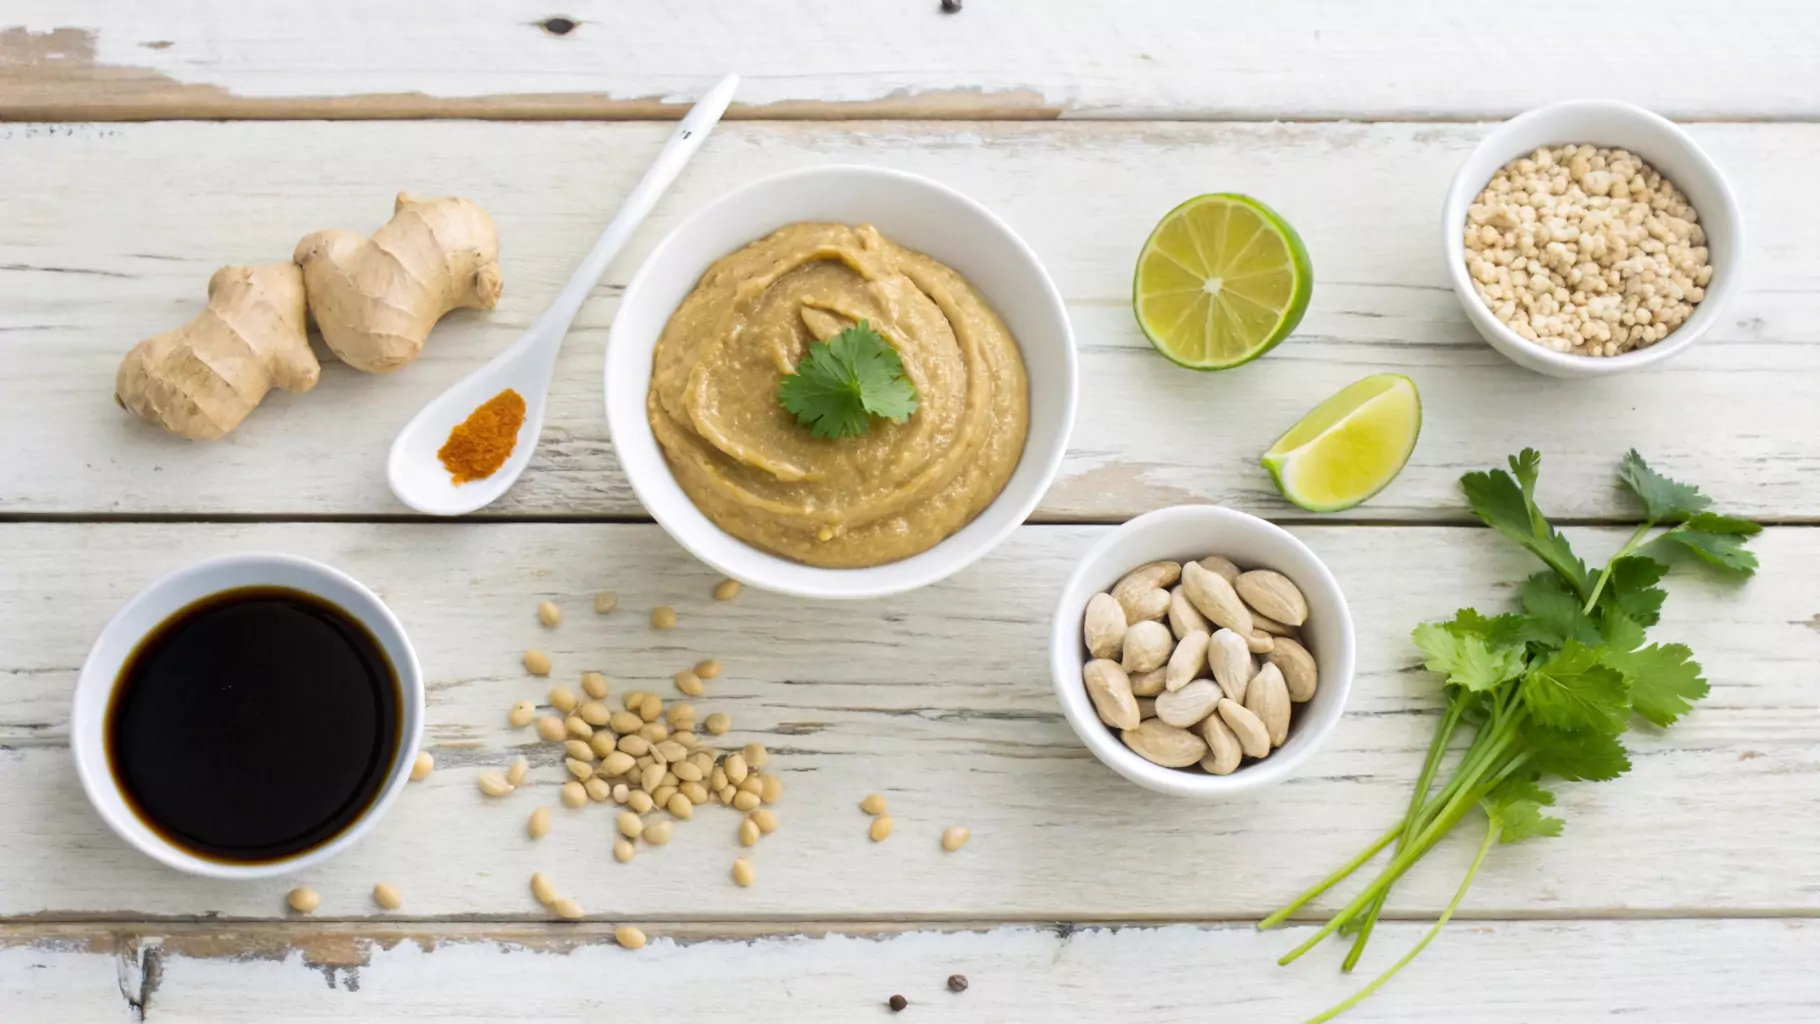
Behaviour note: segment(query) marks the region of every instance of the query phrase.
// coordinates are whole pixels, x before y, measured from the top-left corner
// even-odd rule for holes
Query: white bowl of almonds
[[[1130,781],[1165,794],[1210,797],[1252,789],[1290,777],[1318,749],[1342,716],[1354,669],[1354,633],[1347,605],[1335,578],[1307,546],[1283,529],[1257,517],[1215,506],[1181,506],[1145,514],[1113,530],[1089,551],[1064,587],[1052,628],[1052,678],[1068,722],[1096,757]]]
[[[1719,169],[1684,130],[1643,108],[1615,101],[1575,100],[1538,108],[1506,122],[1488,135],[1460,168],[1449,191],[1443,217],[1443,240],[1453,285],[1476,329],[1492,346],[1521,366],[1555,377],[1594,376],[1631,370],[1659,362],[1686,348],[1715,324],[1738,279],[1743,243],[1738,203]]]

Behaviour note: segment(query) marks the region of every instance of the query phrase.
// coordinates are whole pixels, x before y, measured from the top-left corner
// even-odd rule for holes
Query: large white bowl
[[[1684,130],[1658,115],[1629,103],[1601,100],[1574,100],[1534,109],[1503,124],[1485,138],[1457,172],[1445,202],[1442,223],[1444,249],[1452,284],[1472,323],[1489,344],[1519,365],[1553,377],[1579,377],[1620,373],[1658,363],[1682,351],[1718,323],[1724,307],[1738,284],[1744,247],[1742,219],[1735,196],[1717,166]],[[1571,143],[1628,149],[1642,158],[1676,185],[1694,207],[1706,236],[1713,274],[1703,298],[1687,321],[1656,344],[1613,357],[1592,357],[1556,352],[1523,338],[1498,319],[1477,294],[1465,264],[1463,233],[1468,207],[1500,168],[1544,145],[1563,145]]]
[[[828,166],[790,172],[762,180],[723,197],[682,223],[663,241],[628,285],[612,326],[605,366],[606,413],[616,452],[638,498],[659,524],[693,555],[726,575],[762,589],[811,598],[867,598],[911,590],[943,579],[985,555],[1025,519],[1050,484],[1065,452],[1076,406],[1077,364],[1070,322],[1059,293],[1034,253],[1007,225],[978,203],[935,181],[904,172],[860,166]],[[1019,465],[1001,494],[970,524],[927,551],[893,563],[853,570],[812,567],[759,550],[725,533],[699,511],[676,482],[648,423],[646,407],[654,346],[666,322],[712,262],[785,225],[803,220],[875,225],[888,238],[944,262],[965,276],[997,311],[1018,342],[1029,374],[1030,412],[1028,439]]]
[[[1290,777],[1316,752],[1342,718],[1354,671],[1355,643],[1351,614],[1339,585],[1322,561],[1296,537],[1266,520],[1218,506],[1177,506],[1144,514],[1111,531],[1088,551],[1062,590],[1051,627],[1052,680],[1067,721],[1092,753],[1122,777],[1156,792],[1198,798],[1215,798],[1265,786]],[[1220,554],[1246,569],[1269,568],[1284,574],[1303,592],[1310,610],[1301,638],[1317,662],[1318,688],[1311,701],[1294,705],[1288,740],[1262,760],[1249,760],[1226,776],[1160,766],[1134,754],[1096,714],[1081,677],[1087,656],[1082,633],[1086,602],[1138,566],[1157,560],[1185,561]]]

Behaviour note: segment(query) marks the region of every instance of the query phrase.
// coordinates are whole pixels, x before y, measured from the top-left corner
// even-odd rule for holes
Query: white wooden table
[[[1672,732],[1635,736],[1636,770],[1615,784],[1564,787],[1565,837],[1498,850],[1444,937],[1352,1021],[1812,1020],[1820,1009],[1820,686],[1820,466],[1820,189],[1820,9],[1802,0],[1479,3],[976,0],[945,17],[934,0],[784,0],[519,3],[322,1],[276,14],[231,1],[9,0],[0,19],[0,213],[0,1020],[23,1021],[602,1019],[869,1021],[899,992],[915,1018],[957,1021],[1291,1021],[1339,999],[1410,944],[1450,895],[1469,851],[1446,846],[1400,886],[1361,975],[1341,976],[1336,945],[1284,970],[1272,963],[1307,927],[1259,936],[1250,925],[1396,820],[1431,730],[1437,694],[1405,639],[1416,621],[1494,602],[1533,566],[1466,515],[1454,481],[1526,444],[1547,454],[1542,498],[1594,555],[1610,550],[1633,513],[1610,476],[1628,446],[1770,527],[1758,541],[1765,571],[1740,591],[1695,574],[1676,579],[1662,631],[1700,654],[1715,692]],[[643,254],[689,210],[758,174],[840,160],[896,166],[944,179],[996,209],[1036,248],[1067,298],[1080,341],[1083,395],[1070,458],[1032,522],[972,571],[905,599],[830,608],[756,593],[715,605],[712,576],[643,519],[604,434],[598,366],[619,293]],[[429,682],[427,742],[440,764],[359,847],[306,878],[325,898],[314,919],[285,917],[286,880],[228,886],[169,873],[115,840],[83,800],[66,745],[69,690],[88,645],[110,612],[154,576],[207,554],[254,548],[291,550],[339,565],[380,590],[415,636]],[[1048,610],[1074,559],[1109,523],[1184,500],[1223,502],[1288,523],[1329,562],[1355,603],[1361,662],[1347,719],[1302,778],[1254,797],[1194,805],[1138,792],[1089,758],[1054,707],[1045,659]],[[1709,339],[1658,372],[1568,384],[1518,371],[1473,335],[1445,282],[1436,221],[1446,181],[1490,120],[1576,94],[1628,97],[1686,122],[1737,185],[1753,245],[1744,292]],[[328,363],[315,393],[272,397],[229,442],[180,445],[119,413],[108,398],[118,357],[136,339],[188,319],[216,265],[281,259],[306,230],[378,225],[398,188],[476,198],[500,225],[508,285],[497,313],[449,317],[418,364],[383,381]],[[676,668],[712,654],[728,665],[700,706],[733,714],[736,737],[768,743],[788,788],[750,890],[728,882],[735,818],[717,807],[626,866],[612,862],[606,810],[565,811],[538,845],[523,834],[529,809],[552,800],[562,767],[503,720],[508,704],[542,691],[516,664],[528,644],[548,647],[565,678],[591,667],[656,690]],[[505,344],[551,296],[658,147],[680,105],[729,68],[746,75],[741,103],[614,268],[569,337],[538,459],[508,500],[463,523],[421,522],[391,501],[380,472],[389,438],[423,401]],[[1319,282],[1299,335],[1260,363],[1222,376],[1183,372],[1151,353],[1128,312],[1129,270],[1154,220],[1181,198],[1218,189],[1264,196],[1304,232]],[[1412,464],[1388,491],[1353,514],[1314,518],[1280,502],[1254,458],[1300,412],[1347,381],[1384,368],[1410,374],[1424,393],[1427,426]],[[537,760],[528,793],[486,802],[472,777],[526,750]],[[541,868],[591,911],[581,924],[550,923],[525,884]],[[872,845],[855,802],[870,790],[890,796],[897,834]],[[571,606],[562,630],[541,632],[530,611],[545,596]],[[681,609],[677,631],[652,634],[642,611],[665,601]],[[367,894],[383,878],[404,890],[404,909],[380,913]],[[583,605],[602,586],[621,592],[623,612],[597,619]],[[972,845],[944,856],[935,839],[952,822],[972,827]],[[627,920],[654,936],[634,953],[609,938]]]

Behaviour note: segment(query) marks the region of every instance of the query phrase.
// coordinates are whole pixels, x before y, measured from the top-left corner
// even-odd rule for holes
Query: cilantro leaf
[[[1586,565],[1573,553],[1565,537],[1554,529],[1534,503],[1533,496],[1540,465],[1540,455],[1532,449],[1525,449],[1520,455],[1510,457],[1509,463],[1515,478],[1499,469],[1465,474],[1460,482],[1474,514],[1494,529],[1528,548],[1565,578],[1577,593],[1586,594],[1588,586]]]
[[[1625,454],[1619,473],[1619,480],[1644,503],[1646,516],[1650,522],[1678,522],[1710,507],[1711,501],[1694,486],[1678,483],[1655,472],[1634,449]]]
[[[1753,574],[1758,566],[1756,555],[1745,548],[1747,539],[1761,531],[1761,525],[1739,518],[1712,513],[1704,513],[1687,518],[1682,524],[1658,537],[1643,549],[1653,553],[1674,550],[1685,550],[1716,566],[1747,576]]]
[[[1558,648],[1571,639],[1589,646],[1597,646],[1602,640],[1594,622],[1582,609],[1580,600],[1557,575],[1545,572],[1533,575],[1526,581],[1522,593],[1522,602],[1533,631],[1532,638]]]
[[[1507,844],[1531,838],[1559,836],[1564,824],[1560,818],[1542,814],[1542,808],[1554,805],[1555,798],[1552,793],[1539,787],[1531,779],[1511,778],[1500,785],[1484,798],[1482,804],[1498,830],[1500,843]]]
[[[1540,639],[1534,623],[1523,615],[1510,613],[1492,617],[1486,617],[1474,609],[1467,608],[1458,610],[1454,619],[1443,624],[1447,631],[1457,636],[1478,636],[1492,647],[1510,646],[1521,647],[1532,639]]]
[[[865,435],[870,428],[870,416],[879,416],[901,423],[917,410],[919,399],[915,386],[906,378],[899,354],[864,320],[826,342],[811,342],[795,373],[785,376],[778,389],[779,402],[818,438],[827,439]]]
[[[1631,766],[1627,753],[1617,737],[1595,732],[1565,732],[1532,723],[1524,727],[1523,734],[1530,751],[1530,765],[1542,773],[1571,781],[1605,781],[1616,778],[1629,770]]]
[[[1570,638],[1564,647],[1551,658],[1530,670],[1522,682],[1521,697],[1534,719],[1542,725],[1569,732],[1592,731],[1615,736],[1626,728],[1630,711],[1626,678],[1620,671],[1600,664],[1598,650]]]
[[[1692,702],[1708,696],[1710,686],[1700,675],[1701,668],[1692,658],[1691,650],[1682,644],[1652,645],[1645,648],[1623,651],[1608,648],[1601,655],[1602,663],[1621,672],[1629,683],[1632,706],[1638,715],[1661,728],[1672,725],[1680,715],[1690,711]]]
[[[1606,646],[1612,650],[1622,653],[1628,653],[1642,646],[1645,637],[1644,628],[1621,611],[1607,606],[1601,618],[1599,629]]]
[[[1603,606],[1614,608],[1641,626],[1653,626],[1659,621],[1661,608],[1667,593],[1656,585],[1666,573],[1667,567],[1655,559],[1638,554],[1617,558],[1612,564],[1606,588],[1600,599]]]
[[[1415,644],[1426,656],[1425,667],[1431,671],[1446,676],[1448,684],[1476,692],[1486,691],[1521,674],[1524,668],[1524,651],[1519,647],[1493,647],[1477,635],[1457,635],[1440,623],[1422,623],[1411,633]]]

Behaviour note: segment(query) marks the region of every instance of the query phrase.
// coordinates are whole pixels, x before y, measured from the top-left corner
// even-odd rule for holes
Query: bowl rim
[[[1678,124],[1639,105],[1614,99],[1582,98],[1560,101],[1530,109],[1497,125],[1474,147],[1456,170],[1443,204],[1441,226],[1450,281],[1470,320],[1489,344],[1520,366],[1557,376],[1599,376],[1639,369],[1670,358],[1692,345],[1715,325],[1743,270],[1745,246],[1742,212],[1728,178],[1692,136]],[[1595,357],[1556,352],[1523,338],[1497,318],[1478,295],[1465,267],[1461,225],[1468,205],[1488,181],[1468,181],[1468,169],[1481,155],[1508,148],[1507,139],[1532,123],[1573,113],[1585,113],[1609,119],[1628,120],[1660,135],[1712,182],[1719,201],[1717,210],[1699,209],[1702,223],[1724,222],[1733,240],[1717,287],[1710,288],[1687,322],[1656,344],[1615,356]],[[1499,168],[1522,155],[1521,151],[1502,159]]]
[[[254,550],[213,556],[180,566],[145,584],[107,620],[86,654],[71,695],[70,750],[85,797],[98,817],[126,844],[166,866],[191,875],[237,880],[259,879],[291,874],[326,861],[359,842],[379,823],[407,786],[413,762],[421,748],[426,699],[421,662],[407,632],[390,607],[379,596],[349,574],[314,559],[286,553]],[[259,863],[239,863],[210,860],[163,839],[127,809],[130,822],[106,806],[104,795],[120,793],[106,760],[105,734],[98,750],[90,740],[91,731],[105,733],[105,719],[121,666],[105,656],[107,647],[124,639],[130,652],[163,621],[198,599],[179,603],[141,629],[129,630],[128,624],[146,609],[166,601],[167,592],[194,579],[222,573],[254,577],[209,588],[209,594],[253,585],[275,565],[345,588],[370,604],[370,610],[343,609],[368,628],[387,650],[398,678],[402,706],[399,749],[382,788],[361,815],[328,842],[290,857]]]
[[[1340,585],[1324,561],[1294,534],[1265,518],[1218,505],[1177,505],[1147,512],[1108,531],[1083,554],[1061,589],[1052,614],[1050,645],[1052,685],[1070,728],[1096,758],[1128,781],[1166,795],[1203,799],[1226,796],[1262,788],[1291,778],[1320,751],[1344,717],[1356,669],[1356,635],[1349,604]],[[1226,776],[1190,772],[1152,764],[1123,746],[1097,717],[1080,681],[1080,666],[1089,659],[1082,646],[1077,611],[1070,596],[1084,589],[1087,575],[1118,541],[1128,536],[1196,520],[1238,525],[1273,535],[1306,556],[1322,589],[1330,592],[1339,611],[1340,651],[1322,653],[1322,690],[1333,694],[1332,710],[1303,727],[1308,741],[1289,753],[1280,747],[1264,760],[1250,762]]]
[[[609,433],[630,486],[647,513],[678,545],[715,570],[759,589],[808,599],[855,600],[890,596],[927,587],[968,568],[996,548],[1027,520],[1053,483],[1066,456],[1078,410],[1079,370],[1075,336],[1066,304],[1046,266],[1022,236],[983,203],[933,178],[898,169],[849,162],[791,169],[757,179],[719,196],[677,223],[651,251],[626,286],[609,333],[603,364],[603,396]],[[755,193],[804,179],[855,177],[887,180],[899,185],[932,190],[970,211],[987,229],[1000,233],[1032,270],[1040,286],[1040,296],[1060,326],[1061,362],[1066,381],[1056,436],[1050,450],[1036,464],[1040,473],[1027,495],[1007,507],[1009,484],[971,520],[926,551],[879,566],[837,569],[789,563],[807,573],[806,581],[785,583],[733,568],[707,551],[654,505],[650,482],[632,471],[620,451],[613,409],[613,363],[616,332],[628,303],[638,299],[668,252],[717,213],[747,201]],[[941,551],[981,518],[1001,507],[1011,510],[1004,524],[990,535],[975,539],[969,548],[951,548],[919,571],[889,583],[867,583],[880,569]],[[790,562],[731,535],[702,515],[703,524],[732,543],[759,556]],[[1033,431],[1028,434],[1012,477],[1032,459]],[[1026,344],[1014,336],[1028,365]],[[639,415],[643,432],[649,433],[649,422]],[[659,468],[675,480],[666,463]]]

